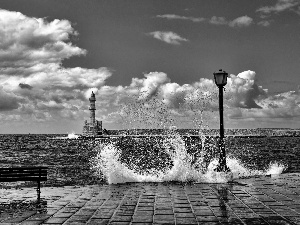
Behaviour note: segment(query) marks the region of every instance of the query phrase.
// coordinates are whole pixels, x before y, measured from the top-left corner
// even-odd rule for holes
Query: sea
[[[47,186],[83,185],[108,183],[145,182],[227,182],[227,176],[216,176],[214,168],[218,165],[219,151],[218,144],[219,138],[217,129],[154,129],[150,130],[140,129],[133,129],[129,130],[111,130],[108,135],[91,138],[83,137],[79,134],[10,134],[0,135],[0,167],[36,166],[48,166],[48,180],[42,185]],[[225,136],[226,162],[232,173],[233,179],[241,179],[253,176],[261,176],[275,174],[300,172],[300,129],[225,129]],[[25,186],[36,185],[29,182],[5,183],[1,182],[0,186]]]

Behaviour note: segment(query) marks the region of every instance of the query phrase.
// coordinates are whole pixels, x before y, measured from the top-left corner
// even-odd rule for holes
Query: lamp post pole
[[[217,168],[218,173],[219,172],[223,172],[228,171],[228,169],[226,163],[226,155],[224,141],[224,128],[223,109],[223,86],[218,86],[219,90],[219,106],[220,124],[220,132],[219,147],[220,154],[219,157],[219,164]]]
[[[216,169],[217,172],[226,172],[230,171],[226,164],[226,154],[224,142],[224,129],[223,110],[223,88],[226,84],[227,82],[227,78],[228,74],[224,71],[220,70],[219,71],[214,73],[215,81],[215,82],[219,89],[219,104],[220,124],[220,136],[218,146],[219,144],[219,163]]]

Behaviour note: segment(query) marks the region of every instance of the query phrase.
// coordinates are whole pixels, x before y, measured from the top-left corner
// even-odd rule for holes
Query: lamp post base
[[[225,183],[232,182],[233,180],[233,173],[231,171],[223,172],[225,171],[221,172],[214,171],[211,175],[212,177],[212,181],[216,183]]]

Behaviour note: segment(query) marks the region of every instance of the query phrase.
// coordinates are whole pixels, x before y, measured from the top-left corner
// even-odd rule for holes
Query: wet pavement
[[[248,179],[240,179],[233,183],[229,184],[177,183],[132,183],[113,185],[72,186],[58,187],[41,187],[41,193],[42,202],[38,205],[33,204],[36,200],[35,188],[9,189],[0,189],[0,224],[26,224],[30,225],[41,224],[140,224],[300,224],[300,173],[284,174],[275,177],[259,177]]]

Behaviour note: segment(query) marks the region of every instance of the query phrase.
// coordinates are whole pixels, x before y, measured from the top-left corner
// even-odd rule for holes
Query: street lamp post
[[[227,81],[228,73],[227,73],[221,69],[218,71],[213,73],[214,75],[215,82],[219,89],[219,103],[220,123],[220,130],[219,147],[220,154],[219,157],[219,163],[216,169],[217,172],[228,172],[231,170],[227,167],[226,162],[226,155],[224,141],[224,131],[223,112],[223,88],[227,83]]]

